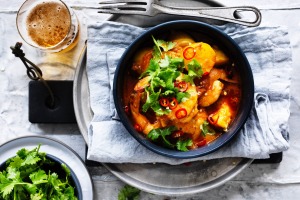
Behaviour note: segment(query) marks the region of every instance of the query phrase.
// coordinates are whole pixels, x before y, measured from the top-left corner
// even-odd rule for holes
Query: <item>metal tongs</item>
[[[174,15],[192,16],[197,17],[207,18],[231,22],[247,26],[253,27],[258,26],[261,22],[261,13],[257,8],[249,6],[229,7],[203,7],[189,8],[173,7],[167,6],[160,4],[159,0],[106,0],[101,2],[98,12],[98,13],[121,14],[143,15],[150,16],[154,16],[162,13]],[[244,19],[240,17],[239,13],[243,12],[249,12],[254,13],[256,19],[250,20]]]

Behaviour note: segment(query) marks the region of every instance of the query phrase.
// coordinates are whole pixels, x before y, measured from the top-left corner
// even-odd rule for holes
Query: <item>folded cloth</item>
[[[218,150],[208,155],[202,157],[191,159],[177,159],[165,157],[152,152],[141,145],[129,134],[120,121],[116,120],[117,116],[113,100],[112,92],[114,73],[116,67],[119,59],[125,50],[134,39],[146,30],[130,25],[113,22],[101,22],[94,24],[90,24],[88,28],[87,59],[87,69],[90,94],[91,108],[94,112],[94,116],[88,130],[89,144],[87,159],[97,161],[111,163],[158,163],[179,164],[192,161],[214,159],[228,157],[244,157],[256,159],[268,158],[270,153],[282,152],[289,148],[288,137],[288,119],[290,114],[289,107],[290,103],[291,59],[291,51],[287,29],[280,27],[264,27],[248,28],[233,24],[228,24],[218,27],[223,31],[232,37],[238,44],[244,52],[249,61],[254,74],[255,90],[255,102],[249,118],[244,127],[232,142]]]

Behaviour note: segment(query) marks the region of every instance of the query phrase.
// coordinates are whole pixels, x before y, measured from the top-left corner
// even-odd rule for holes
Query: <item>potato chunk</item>
[[[218,110],[209,116],[209,120],[213,125],[221,128],[225,131],[227,131],[227,129],[232,120],[233,112],[227,102],[225,102],[227,101],[223,102]]]
[[[194,43],[186,47],[183,51],[183,56],[186,68],[187,68],[188,63],[195,59],[199,62],[202,68],[203,72],[203,73],[210,72],[213,67],[214,67],[216,60],[216,54],[214,50],[209,44],[202,42],[197,42],[199,43]]]
[[[216,46],[213,47],[213,48],[216,54],[216,60],[215,65],[217,66],[225,64],[229,62],[229,59],[227,55],[221,50]]]

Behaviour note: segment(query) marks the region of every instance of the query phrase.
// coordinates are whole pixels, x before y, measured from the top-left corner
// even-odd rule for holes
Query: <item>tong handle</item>
[[[208,7],[190,8],[186,8],[170,7],[164,6],[157,4],[152,4],[153,8],[160,11],[161,12],[169,14],[180,15],[189,16],[202,17],[220,20],[239,24],[252,27],[258,26],[261,22],[261,18],[262,16],[260,10],[255,7],[248,6],[230,7]],[[251,21],[246,19],[240,18],[239,13],[243,13],[241,12],[250,12],[254,13],[255,17],[255,19]]]

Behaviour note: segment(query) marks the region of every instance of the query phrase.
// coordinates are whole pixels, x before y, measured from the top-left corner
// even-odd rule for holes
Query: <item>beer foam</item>
[[[69,31],[71,24],[71,19],[70,14],[66,6],[59,2],[46,2],[40,3],[36,5],[30,10],[26,20],[26,25],[28,33],[31,39],[38,45],[42,47],[51,47],[56,45],[64,39],[67,35]]]

